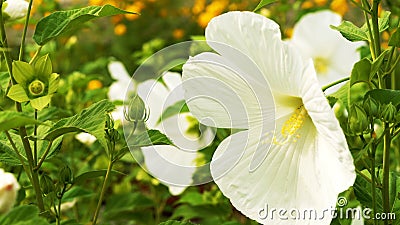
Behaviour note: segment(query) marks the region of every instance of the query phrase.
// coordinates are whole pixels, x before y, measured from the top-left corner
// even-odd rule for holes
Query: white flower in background
[[[3,3],[3,12],[5,15],[7,20],[14,20],[22,18],[26,16],[28,9],[29,3],[24,0],[8,0]]]
[[[357,209],[356,217],[354,218],[353,219],[351,223],[351,225],[364,225],[363,210],[361,206],[359,206],[355,209]],[[360,217],[357,216],[360,215]]]
[[[128,73],[125,67],[121,62],[117,61],[109,62],[108,69],[112,78],[117,81],[114,81],[109,88],[108,95],[109,100],[114,101],[119,101],[122,103],[124,102],[128,89],[132,89],[134,92],[135,83],[131,82],[131,77]],[[118,120],[125,123],[124,112],[124,106],[119,104],[111,114],[114,120]],[[133,88],[129,86],[131,84]]]
[[[194,133],[192,128],[198,124],[191,114],[187,112],[164,118],[160,120],[161,115],[168,107],[173,105],[178,102],[183,100],[183,93],[181,77],[178,73],[168,72],[162,76],[163,83],[153,80],[149,80],[138,85],[138,94],[146,103],[150,110],[150,114],[146,124],[149,129],[156,129],[167,135],[178,148],[174,146],[162,145],[151,146],[142,148],[146,167],[150,173],[164,184],[168,186],[171,194],[179,195],[193,182],[192,178],[197,166],[196,161],[199,155],[197,151],[205,147],[212,142],[215,133],[210,129],[206,129],[200,134]]]
[[[330,25],[339,26],[342,20],[340,15],[328,10],[324,10],[313,13],[309,13],[302,17],[294,27],[293,35],[290,41],[299,51],[306,60],[312,58],[314,62],[314,66],[316,70],[318,79],[321,85],[326,85],[345,77],[349,77],[354,64],[360,60],[360,55],[357,49],[364,43],[360,42],[351,42],[347,40],[337,31],[330,28]]]
[[[225,139],[219,146],[213,156],[211,164],[211,173],[216,183],[225,196],[229,198],[233,205],[245,215],[263,224],[276,225],[293,225],[329,225],[333,216],[326,213],[323,219],[317,220],[306,218],[293,221],[293,216],[301,216],[298,212],[291,216],[287,213],[287,219],[280,219],[276,211],[271,220],[271,211],[265,219],[266,210],[276,209],[297,210],[315,209],[320,217],[325,210],[335,209],[338,194],[348,189],[355,181],[353,160],[348,148],[344,134],[318,83],[312,60],[305,61],[293,47],[282,41],[279,27],[275,22],[255,13],[247,12],[229,12],[211,20],[206,29],[205,35],[208,43],[217,53],[203,53],[189,59],[183,67],[183,85],[185,92],[185,98],[190,110],[197,119],[206,125],[242,129]]]
[[[141,148],[147,170],[164,184],[168,186],[171,194],[177,195],[183,192],[192,182],[192,177],[196,167],[195,161],[198,156],[197,150],[207,146],[213,139],[213,132],[207,129],[200,138],[189,129],[196,125],[197,121],[192,117],[190,113],[181,113],[164,119],[160,122],[159,120],[164,110],[179,101],[183,101],[183,94],[181,84],[181,76],[177,73],[167,72],[163,77],[163,84],[152,79],[136,85],[129,75],[121,62],[111,62],[108,67],[112,77],[116,80],[110,87],[108,94],[110,100],[123,102],[126,96],[128,90],[133,92],[137,89],[138,94],[148,106],[150,113],[145,125],[150,129],[156,129],[167,135],[176,146],[182,147],[181,149],[173,146],[160,145]],[[112,114],[113,118],[117,120],[125,121],[123,109],[123,106],[118,106]]]
[[[0,214],[6,213],[12,208],[15,203],[17,197],[17,193],[20,188],[20,186],[12,173],[5,172],[3,169],[0,169]]]
[[[82,143],[89,146],[90,145],[91,145],[96,141],[96,137],[88,133],[82,132],[80,133],[75,135],[75,138]]]

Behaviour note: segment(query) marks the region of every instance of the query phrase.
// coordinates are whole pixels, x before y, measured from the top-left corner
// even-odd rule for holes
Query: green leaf
[[[16,85],[12,85],[8,92],[7,97],[8,97],[13,100],[20,103],[24,102],[29,101],[29,97],[27,95],[25,90],[22,85],[23,84],[14,84]]]
[[[98,170],[94,171],[89,171],[82,174],[74,178],[73,184],[76,185],[84,184],[88,179],[92,179],[104,176],[106,175],[107,170]],[[112,170],[111,173],[111,174],[115,174],[126,175],[122,173],[117,171]]]
[[[27,82],[29,80],[33,78],[34,78],[34,70],[33,66],[25,62],[21,61],[14,61],[12,64],[12,69],[14,78],[17,82],[18,84]]]
[[[173,220],[168,220],[168,221],[160,223],[159,225],[195,225],[194,223],[188,222],[184,222]]]
[[[368,37],[367,32],[363,29],[358,27],[352,23],[348,21],[343,21],[338,27],[331,25],[330,27],[333,29],[338,30],[342,35],[344,37],[348,40],[354,42],[359,41],[363,41],[368,40]]]
[[[0,111],[0,131],[4,131],[9,130],[14,128],[18,128],[22,126],[38,124],[43,124],[39,121],[34,119],[21,112],[7,111]]]
[[[398,47],[399,49],[400,45],[400,29],[398,29],[391,35],[388,45],[391,46]]]
[[[369,95],[379,103],[382,104],[387,104],[392,103],[394,106],[398,106],[400,103],[400,90],[379,89],[378,89],[373,90],[369,91],[368,91],[364,97],[365,100]]]
[[[49,223],[43,218],[39,217],[39,211],[37,207],[32,205],[26,205],[22,206],[19,206],[15,208],[12,209],[9,213],[4,216],[0,218],[0,225],[33,225],[31,224],[40,225],[49,225]]]
[[[35,109],[39,110],[40,111],[44,108],[49,104],[51,100],[51,96],[47,95],[41,97],[39,97],[31,100],[31,106]]]
[[[157,130],[147,130],[149,131],[136,135],[135,135],[127,140],[128,146],[131,147],[142,147],[154,145],[174,145],[170,139],[164,134]]]
[[[382,17],[383,18],[378,18],[378,28],[379,32],[383,32],[385,30],[389,28],[389,19],[391,12],[389,11],[385,11]],[[368,27],[366,23],[360,28],[367,33],[368,31]],[[372,20],[370,18],[369,23],[372,24]]]
[[[254,10],[252,11],[254,12],[260,9],[265,6],[273,3],[277,1],[278,0],[261,0]]]
[[[0,162],[13,166],[17,166],[21,165],[21,163],[16,153],[11,147],[9,142],[4,140],[0,140]],[[27,161],[25,157],[23,157],[23,161],[27,164]],[[15,140],[13,141],[17,141],[19,140]]]
[[[370,83],[370,79],[371,63],[368,58],[365,58],[360,61],[356,63],[355,64],[352,70],[350,80],[350,87],[357,83],[361,82]]]
[[[65,193],[62,199],[62,202],[66,202],[74,200],[76,198],[80,198],[89,197],[95,194],[93,191],[90,191],[81,187],[77,186],[78,187],[73,187]]]
[[[39,138],[51,141],[55,139],[60,136],[70,132],[83,131],[91,134],[95,136],[102,146],[107,150],[107,141],[105,135],[105,124],[107,117],[107,113],[113,110],[115,106],[107,100],[103,100],[98,102],[83,110],[78,114],[71,117],[62,119],[57,122],[49,131]]]
[[[52,73],[52,63],[50,58],[47,53],[46,55],[43,56],[32,62],[32,64],[34,68],[36,74],[42,75],[47,77],[48,76]]]
[[[371,70],[370,72],[369,79],[371,80],[378,71],[384,61],[385,56],[386,56],[389,51],[387,50],[383,52],[382,52],[376,60],[372,62]]]
[[[364,206],[373,209],[372,200],[372,196],[371,192],[370,183],[364,178],[357,174],[356,180],[353,186],[355,195],[356,195],[358,201]],[[380,190],[381,189],[376,188],[376,195],[377,211],[381,213],[383,209],[382,204],[382,196]]]
[[[181,100],[170,106],[166,108],[162,114],[161,115],[157,122],[157,124],[161,122],[161,121],[169,118],[180,113],[189,112],[189,110],[186,104],[185,100]]]
[[[46,44],[48,41],[76,28],[77,27],[82,24],[93,19],[121,14],[136,14],[136,13],[125,11],[110,5],[106,5],[102,6],[91,6],[78,9],[74,9],[66,11],[58,11],[53,13],[48,16],[43,18],[38,22],[33,38],[37,44],[42,45]]]

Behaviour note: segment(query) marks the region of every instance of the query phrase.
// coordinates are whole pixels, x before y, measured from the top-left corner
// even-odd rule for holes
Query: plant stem
[[[103,183],[98,202],[95,213],[93,218],[93,222],[92,225],[94,225],[98,222],[97,221],[99,214],[100,208],[101,208],[104,197],[108,184],[110,176],[111,170],[112,170],[113,162],[111,158],[110,157],[107,170]]]
[[[45,160],[52,146],[52,142],[53,144],[52,140],[47,147],[45,151],[41,157],[40,161],[38,163],[34,169],[35,171],[40,169],[41,166]]]
[[[370,157],[371,159],[371,189],[372,197],[373,211],[373,215],[375,215],[377,211],[376,192],[376,183],[375,166],[376,168],[375,158],[376,150],[375,145],[373,142],[371,145]],[[374,225],[378,225],[378,221],[374,219]],[[371,134],[372,136],[372,131]]]
[[[19,60],[22,60],[23,58],[25,46],[25,42],[27,31],[27,29],[29,24],[31,9],[33,4],[33,0],[30,0],[29,3],[28,10],[26,16],[24,27],[24,28],[21,40],[19,55]]]
[[[37,163],[37,138],[36,140],[37,136],[37,126],[35,123],[34,128],[34,137],[35,137],[33,145],[34,148],[33,152],[34,151],[33,155],[34,159],[34,164],[36,167]],[[34,119],[37,120],[38,116],[38,112],[35,108],[34,113]]]
[[[375,53],[376,59],[381,54],[380,37],[378,21],[378,11],[380,0],[373,0],[372,7],[372,11],[371,15],[372,19],[372,29],[374,38],[373,41],[374,41]]]
[[[322,87],[322,91],[324,91],[331,87],[332,87],[343,82],[350,80],[350,77],[347,77],[343,78],[332,83],[324,86]]]
[[[370,49],[373,61],[374,60],[377,58],[375,45],[374,38],[372,31],[371,26],[369,22],[368,12],[367,11],[363,11],[368,30],[369,40]],[[365,6],[363,7],[368,7],[368,2],[365,0],[363,0],[362,3]]]
[[[389,192],[389,188],[390,160],[390,148],[391,138],[389,124],[385,122],[385,133],[383,147],[383,179],[382,183],[383,187],[382,191],[383,199],[383,209],[384,213],[389,213],[390,211]],[[389,223],[385,220],[385,225]]]
[[[6,136],[10,143],[12,147],[16,153],[22,166],[24,169],[30,181],[32,182],[32,177],[30,173],[29,174],[29,170],[25,163],[23,158],[15,144],[13,140],[8,131],[5,131]]]

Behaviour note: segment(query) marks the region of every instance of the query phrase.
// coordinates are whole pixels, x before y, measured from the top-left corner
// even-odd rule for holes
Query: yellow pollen
[[[307,118],[307,112],[304,106],[302,104],[301,106],[297,108],[291,117],[284,123],[282,127],[281,132],[282,137],[280,137],[275,134],[272,133],[274,132],[269,132],[265,134],[266,138],[263,142],[265,144],[271,143],[275,145],[284,145],[290,141],[294,143],[296,143],[301,136],[298,132],[299,129],[303,126],[305,121]]]
[[[326,74],[328,70],[329,65],[329,61],[325,58],[321,57],[318,57],[314,58],[314,66],[316,70],[317,73],[320,74]]]

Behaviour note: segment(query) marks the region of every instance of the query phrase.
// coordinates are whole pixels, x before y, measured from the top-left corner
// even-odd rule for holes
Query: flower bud
[[[7,1],[3,3],[3,15],[4,15],[6,20],[10,20],[10,21],[19,19],[25,17],[27,13],[28,9],[29,3],[24,0],[7,0]]]
[[[43,195],[47,195],[52,192],[55,191],[55,186],[52,179],[47,175],[43,175],[40,180],[40,185]]]
[[[64,184],[71,184],[73,180],[73,176],[72,171],[68,165],[64,166],[61,170],[59,175],[60,179],[60,182]]]
[[[377,101],[369,96],[365,100],[363,104],[363,107],[368,116],[373,117],[374,117],[378,116],[379,112],[379,104],[376,102]]]
[[[386,122],[390,123],[395,122],[397,111],[396,107],[391,103],[385,105],[382,110],[381,115],[381,116],[384,122]]]
[[[349,114],[349,118],[348,120],[349,124],[349,128],[352,133],[359,135],[363,133],[364,131],[368,129],[369,123],[368,118],[367,120],[367,115],[363,108],[357,104],[353,104],[350,108]]]
[[[148,117],[148,111],[146,108],[145,104],[141,98],[137,95],[135,95],[130,99],[129,104],[128,106],[124,108],[124,115],[126,120],[132,122],[146,121]]]
[[[17,181],[13,174],[11,173],[4,172],[4,170],[0,168],[0,214],[6,213],[11,209],[15,202],[17,197],[17,193],[20,188],[20,186]]]

